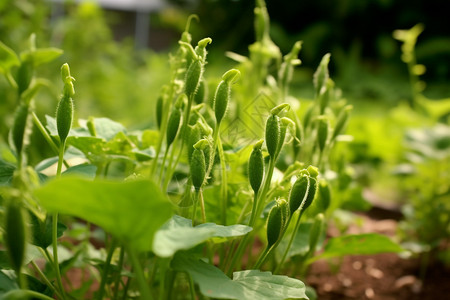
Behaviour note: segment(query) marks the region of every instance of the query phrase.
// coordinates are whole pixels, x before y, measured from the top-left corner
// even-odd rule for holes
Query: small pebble
[[[362,266],[362,262],[360,261],[354,261],[352,264],[353,269],[357,270],[361,270],[363,265]]]
[[[370,299],[374,298],[375,294],[374,290],[372,288],[368,288],[365,290],[365,294],[368,299]]]

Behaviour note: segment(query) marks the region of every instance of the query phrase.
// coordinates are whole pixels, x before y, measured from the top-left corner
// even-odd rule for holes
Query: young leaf
[[[247,226],[238,224],[229,226],[218,225],[213,223],[207,223],[201,224],[195,227],[192,227],[192,220],[187,219],[180,216],[174,215],[161,229],[156,232],[153,244],[153,250],[155,254],[161,257],[170,257],[175,254],[178,250],[187,250],[212,238],[222,238],[217,241],[222,241],[226,238],[242,236],[246,234],[252,230],[252,228]]]
[[[18,57],[15,52],[0,41],[0,73],[6,73],[14,66],[20,65],[20,61]]]
[[[141,180],[121,182],[102,180],[92,180],[68,176],[49,182],[34,192],[44,208],[51,212],[57,212],[82,218],[92,223],[99,225],[122,241],[122,243],[130,245],[138,251],[146,251],[152,249],[153,236],[159,228],[172,215],[172,206],[155,182],[147,180]]]

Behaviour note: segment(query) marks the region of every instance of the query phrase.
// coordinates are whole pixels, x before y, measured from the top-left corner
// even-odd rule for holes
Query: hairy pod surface
[[[310,177],[310,182],[308,192],[304,201],[304,203],[302,207],[302,210],[306,210],[312,203],[315,197],[317,189],[317,179],[313,177]]]
[[[248,170],[249,181],[252,188],[255,194],[257,194],[261,186],[264,174],[264,160],[261,147],[264,140],[261,140],[255,144],[249,159]]]
[[[273,158],[275,158],[275,155],[277,151],[278,145],[280,141],[280,119],[278,115],[272,114],[271,114],[267,120],[266,124],[265,137],[266,144],[269,155]]]
[[[309,176],[304,174],[297,178],[297,179],[293,185],[290,192],[289,197],[289,203],[290,213],[291,215],[297,210],[307,197],[310,183]]]
[[[57,108],[56,115],[57,129],[58,133],[61,143],[64,143],[66,139],[69,134],[72,124],[73,118],[74,107],[72,98],[69,96],[63,96],[60,101]]]
[[[204,80],[200,80],[200,82],[198,86],[197,91],[195,94],[194,98],[194,102],[197,104],[200,104],[204,102],[206,93],[206,85]]]
[[[168,122],[166,134],[167,147],[168,147],[172,144],[176,137],[178,133],[180,127],[181,121],[181,113],[182,115],[181,109],[177,108],[174,108],[171,113]]]
[[[197,191],[200,190],[203,184],[205,178],[206,172],[206,161],[205,156],[203,150],[195,148],[192,154],[191,160],[190,163],[190,170],[192,182],[194,187]]]
[[[5,215],[5,245],[8,251],[8,254],[10,258],[13,269],[17,272],[19,272],[24,262],[26,242],[26,228],[24,215],[18,199],[11,199],[8,204],[6,208]]]
[[[283,227],[283,222],[282,209],[278,203],[272,207],[269,213],[267,221],[267,235],[268,247],[270,247],[276,243],[281,234]]]
[[[186,73],[185,87],[185,91],[186,95],[190,98],[191,97],[195,94],[197,90],[202,76],[203,70],[203,66],[201,61],[197,59],[193,60],[188,69]]]
[[[216,92],[214,98],[214,110],[217,124],[219,124],[222,120],[226,112],[228,105],[230,97],[231,89],[230,85],[225,82],[226,81],[221,81],[217,87]]]

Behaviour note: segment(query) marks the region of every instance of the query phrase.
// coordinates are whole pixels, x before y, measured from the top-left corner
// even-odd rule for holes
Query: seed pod
[[[207,45],[212,43],[212,39],[208,37],[199,41],[197,45],[194,50],[196,51],[194,52],[198,55],[202,62],[204,62],[206,58],[207,53],[206,48]]]
[[[213,104],[217,125],[221,122],[226,112],[228,105],[231,93],[231,84],[237,80],[240,75],[239,71],[235,69],[231,69],[222,76],[222,80],[217,87],[213,102]]]
[[[6,208],[5,215],[5,239],[4,241],[11,261],[11,265],[18,275],[24,262],[26,242],[26,229],[25,220],[22,209],[19,202],[19,199],[13,197],[9,202]]]
[[[171,113],[169,118],[167,127],[166,136],[167,147],[169,147],[177,136],[180,127],[181,121],[181,113],[182,115],[181,109],[174,107],[174,108]]]
[[[315,197],[317,188],[317,179],[313,177],[311,177],[309,178],[310,182],[308,192],[305,199],[304,198],[303,204],[301,208],[303,211],[307,209],[312,203]]]
[[[311,122],[311,119],[313,115],[314,109],[315,108],[314,105],[310,105],[306,111],[303,120],[303,127],[305,131],[306,131]]]
[[[16,111],[13,125],[11,131],[11,138],[12,144],[17,154],[20,162],[22,161],[23,149],[28,143],[29,136],[31,132],[31,126],[29,114],[30,106],[22,103],[19,106]]]
[[[324,215],[321,213],[315,217],[314,222],[310,230],[309,241],[309,248],[311,253],[314,253],[315,251],[316,246],[321,234],[324,221]]]
[[[341,111],[338,116],[335,127],[332,134],[331,141],[334,141],[338,135],[342,133],[348,120],[351,109],[352,111],[353,106],[351,105],[346,105]]]
[[[331,192],[330,188],[328,184],[325,179],[324,181],[323,179],[319,181],[318,188],[318,194],[314,202],[314,206],[317,211],[317,213],[324,213],[328,208],[330,204],[331,198]]]
[[[191,126],[191,125],[187,128],[189,128],[189,133],[187,141],[188,151],[188,159],[190,162],[194,148],[194,144],[201,139],[201,131],[200,126],[198,121],[195,125]]]
[[[329,125],[329,121],[327,117],[323,116],[319,116],[317,120],[318,121],[317,136],[317,142],[320,150],[322,153],[326,145],[328,134]]]
[[[280,236],[283,229],[283,216],[282,209],[278,203],[278,200],[277,202],[271,209],[268,216],[267,223],[267,235],[268,247],[270,247],[276,243]]]
[[[266,124],[265,137],[266,144],[269,155],[273,158],[275,158],[275,156],[280,140],[280,119],[277,115],[271,114],[267,120]]]
[[[325,86],[329,78],[328,63],[329,65],[330,58],[330,54],[328,53],[323,56],[323,57],[315,73],[314,72],[313,82],[315,87],[316,93],[316,98],[320,93],[321,89]]]
[[[203,72],[203,67],[202,62],[198,59],[194,59],[196,60],[193,60],[188,69],[186,73],[185,88],[185,92],[186,94],[189,98],[193,96],[196,92],[198,88]]]
[[[191,179],[194,187],[198,192],[201,188],[205,179],[206,171],[206,161],[205,156],[203,150],[208,142],[206,140],[202,139],[195,144],[190,163],[190,167]]]
[[[89,117],[87,122],[86,124],[88,128],[88,130],[91,135],[91,136],[95,137],[97,136],[97,132],[96,131],[94,119],[93,117]]]
[[[280,153],[285,141],[287,130],[289,128],[289,126],[294,133],[295,136],[295,129],[296,127],[294,122],[290,119],[286,117],[284,117],[280,119],[280,138],[275,156],[278,157],[279,153]]]
[[[74,110],[72,97],[75,93],[72,81],[74,80],[70,75],[69,65],[64,64],[61,69],[61,73],[64,84],[63,94],[57,108],[56,115],[57,128],[59,137],[62,144],[64,143],[70,131],[72,124],[73,118],[73,114]]]
[[[328,104],[332,95],[334,85],[334,81],[328,78],[327,82],[326,82],[325,86],[323,86],[318,97],[319,103],[319,113],[323,115]]]
[[[261,147],[264,140],[259,140],[254,146],[251,154],[249,159],[248,168],[248,175],[250,184],[255,194],[257,194],[261,185],[264,174],[264,161],[262,152]]]
[[[290,108],[290,105],[286,103],[282,103],[271,109],[270,113],[274,115],[277,115],[283,111],[283,110],[287,110],[287,112]]]
[[[305,200],[308,194],[309,187],[310,183],[309,176],[305,174],[304,174],[300,176],[299,176],[293,185],[290,192],[289,197],[289,202],[290,214],[292,215],[301,205]]]

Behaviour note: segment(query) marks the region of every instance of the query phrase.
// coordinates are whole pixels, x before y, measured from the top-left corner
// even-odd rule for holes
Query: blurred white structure
[[[86,2],[88,1],[98,3],[99,6],[106,9],[121,11],[130,11],[136,13],[135,32],[135,44],[136,48],[142,48],[148,46],[150,23],[150,13],[161,10],[167,3],[163,0],[71,0],[76,3]],[[54,17],[60,14],[57,6],[63,3],[66,0],[48,0],[54,4],[53,11],[54,11],[53,15]]]

